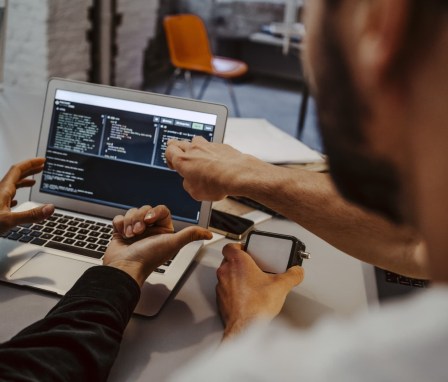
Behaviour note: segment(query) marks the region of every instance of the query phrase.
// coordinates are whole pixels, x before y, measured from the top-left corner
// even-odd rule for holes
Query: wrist
[[[152,271],[145,270],[142,264],[130,261],[123,260],[119,260],[105,265],[111,267],[119,269],[127,274],[136,281],[140,288],[142,287],[144,282]]]
[[[246,171],[241,171],[235,181],[236,188],[235,192],[229,195],[241,196],[256,200],[263,203],[267,203],[268,201],[272,201],[272,195],[286,195],[286,192],[291,185],[291,170],[286,168],[261,161],[254,157],[248,155],[248,159],[246,163]]]
[[[261,315],[256,315],[250,318],[242,319],[238,319],[231,323],[227,323],[224,330],[222,338],[222,342],[233,339],[234,337],[238,336],[248,329],[250,326],[259,325],[269,325],[276,316],[270,317],[269,315],[259,314]]]
[[[269,180],[269,175],[273,170],[269,167],[274,167],[274,166],[260,160],[253,156],[243,153],[240,159],[241,167],[237,168],[236,172],[234,168],[230,174],[230,182],[228,183],[227,192],[228,195],[241,196],[252,198],[254,198],[254,192],[259,192],[262,188],[266,188]]]
[[[230,339],[238,335],[247,327],[248,323],[247,322],[243,322],[240,320],[234,321],[236,322],[226,324],[226,326],[223,333],[222,341],[225,341]]]

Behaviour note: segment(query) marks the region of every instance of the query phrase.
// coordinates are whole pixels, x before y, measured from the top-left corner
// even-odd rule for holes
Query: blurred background
[[[303,0],[162,0],[0,0],[0,73],[3,64],[4,87],[20,89],[27,92],[42,92],[49,78],[54,76],[161,93],[169,93],[177,96],[198,98],[227,105],[231,115],[246,118],[263,118],[317,150],[322,151],[313,101],[309,98],[300,61],[304,32],[301,22],[303,15]],[[173,63],[173,52],[167,41],[166,17],[180,14],[193,14],[199,17],[205,27],[210,51],[213,57],[225,57],[224,67],[233,63],[244,63],[248,69],[233,75],[201,70],[188,70]],[[7,6],[6,17],[1,21],[5,5]],[[184,38],[194,34],[191,28]],[[1,47],[4,38],[3,55]]]

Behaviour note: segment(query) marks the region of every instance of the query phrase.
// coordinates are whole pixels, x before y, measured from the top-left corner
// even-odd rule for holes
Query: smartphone
[[[302,260],[311,258],[309,253],[305,252],[306,248],[303,242],[291,235],[286,235],[270,232],[253,230],[249,233],[244,246],[244,250],[253,258],[255,262],[264,272],[276,274],[285,272],[289,268],[296,265],[302,266]]]
[[[209,225],[209,229],[214,232],[224,235],[229,238],[239,240],[246,234],[253,229],[254,225],[253,221],[245,218],[213,209],[212,210],[211,217]]]

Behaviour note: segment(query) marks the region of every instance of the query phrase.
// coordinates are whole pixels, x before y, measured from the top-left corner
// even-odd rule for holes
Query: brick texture
[[[55,76],[79,80],[87,80],[90,67],[90,53],[86,35],[91,26],[88,20],[88,9],[91,5],[92,0],[78,0],[74,1],[54,0],[9,0],[7,28],[7,37],[5,55],[5,84],[11,86],[29,91],[42,91],[45,87],[49,77]]]
[[[93,0],[9,0],[7,39],[5,57],[5,85],[31,91],[44,89],[49,78],[54,76],[84,81],[88,80],[91,63],[90,46],[87,40],[87,33],[91,28],[88,12]],[[117,10],[122,16],[122,22],[117,27],[117,54],[115,58],[115,82],[118,87],[141,88],[143,81],[143,71],[144,53],[150,39],[155,33],[159,0],[117,0]]]
[[[115,82],[117,86],[140,89],[143,84],[144,75],[143,71],[144,63],[144,54],[149,42],[155,35],[159,2],[158,0],[119,0],[117,10],[122,16],[122,22],[117,29],[117,43],[118,51],[115,60]]]

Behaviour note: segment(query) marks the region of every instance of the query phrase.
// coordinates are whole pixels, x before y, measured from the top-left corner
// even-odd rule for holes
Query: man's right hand
[[[170,140],[166,151],[166,156],[169,167],[177,171],[184,179],[184,188],[195,200],[215,201],[223,199],[228,195],[240,195],[244,184],[243,180],[246,178],[248,173],[254,173],[257,168],[265,164],[254,157],[242,153],[228,145],[223,144],[211,143],[201,137],[195,137],[191,143],[186,141]]]

